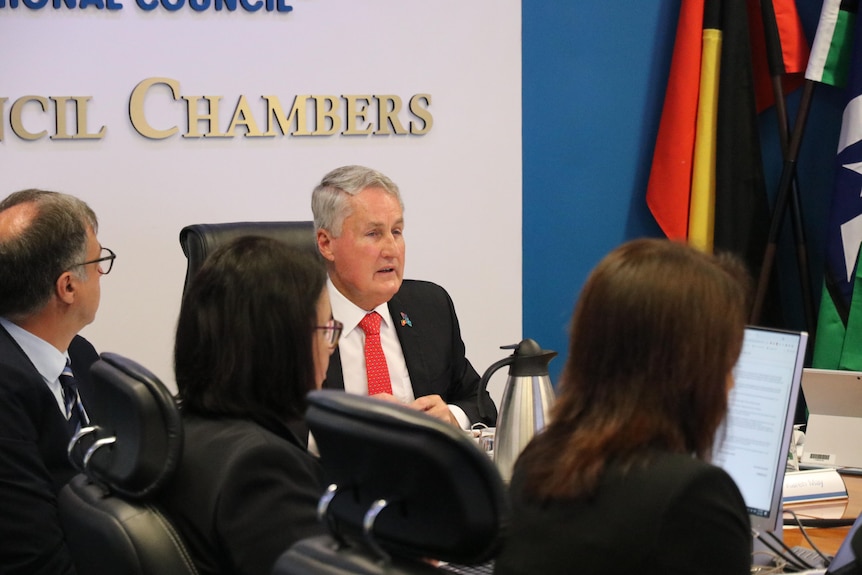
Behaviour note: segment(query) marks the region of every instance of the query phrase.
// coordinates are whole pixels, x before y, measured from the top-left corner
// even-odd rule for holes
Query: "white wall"
[[[101,218],[99,240],[119,254],[113,272],[102,280],[102,303],[96,322],[82,332],[102,351],[113,351],[134,357],[172,385],[171,354],[174,327],[184,279],[185,261],[178,243],[178,231],[188,223],[248,220],[311,219],[309,192],[324,173],[338,165],[360,163],[382,170],[401,186],[406,206],[407,277],[435,280],[449,289],[458,310],[468,354],[479,372],[508,353],[498,347],[521,340],[521,97],[520,0],[442,0],[432,3],[409,0],[292,0],[293,12],[195,12],[190,9],[143,11],[130,0],[119,10],[10,7],[7,0],[0,7],[0,98],[4,98],[0,147],[1,196],[21,188],[36,187],[68,192],[87,200]],[[144,138],[129,121],[129,96],[140,81],[154,77],[174,78],[185,96],[222,96],[220,128],[225,131],[240,96],[245,96],[259,123],[264,121],[262,95],[276,95],[288,111],[296,94],[396,94],[406,103],[413,94],[430,94],[433,125],[426,135],[345,136],[245,138],[241,127],[233,138]],[[24,139],[15,133],[10,119],[13,103],[26,95],[89,97],[87,125],[79,133],[105,131],[103,138],[90,140]],[[149,92],[143,112],[155,127],[177,126],[184,132],[184,102],[173,102],[166,87]],[[52,101],[44,113],[34,101],[23,106],[20,118],[26,131],[55,133]],[[495,378],[493,393],[499,401],[501,378]]]

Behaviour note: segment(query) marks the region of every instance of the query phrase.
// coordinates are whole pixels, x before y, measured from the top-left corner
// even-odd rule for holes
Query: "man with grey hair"
[[[478,406],[480,377],[467,359],[453,302],[444,288],[429,282],[403,279],[405,253],[403,205],[398,187],[382,173],[362,166],[344,166],[329,172],[312,193],[312,206],[318,247],[328,269],[328,287],[334,318],[345,324],[339,346],[331,358],[324,387],[342,389],[350,393],[371,395],[402,403],[465,429],[475,422],[495,425],[496,409],[489,395],[483,391],[481,397],[486,417],[480,420]]]
[[[99,357],[91,344],[76,334],[94,319],[100,302],[100,276],[109,272],[115,256],[111,251],[101,247],[96,237],[98,226],[96,216],[85,202],[65,194],[34,189],[15,192],[0,202],[0,510],[0,570],[4,575],[71,574],[76,573],[59,521],[56,501],[59,490],[76,473],[67,457],[67,446],[75,431],[88,423],[86,407],[94,392],[88,368]]]

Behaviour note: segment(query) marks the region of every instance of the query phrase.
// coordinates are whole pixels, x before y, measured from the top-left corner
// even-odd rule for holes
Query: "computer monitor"
[[[804,361],[808,336],[806,332],[795,332],[747,326],[740,356],[734,370],[735,385],[730,393],[728,411],[724,424],[717,433],[712,462],[727,471],[739,487],[748,509],[753,529],[760,533],[771,531],[780,537],[782,524],[782,489]]]

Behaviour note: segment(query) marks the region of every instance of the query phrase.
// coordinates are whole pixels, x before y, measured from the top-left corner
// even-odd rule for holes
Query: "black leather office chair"
[[[431,558],[459,564],[478,564],[492,559],[498,550],[502,531],[508,520],[509,509],[502,479],[489,457],[463,432],[443,422],[403,406],[332,390],[310,392],[307,421],[319,448],[322,463],[332,484],[317,508],[322,521],[328,525],[330,535],[301,540],[284,553],[275,564],[274,575],[296,575],[361,573],[394,575],[439,574],[440,570],[422,559]]]
[[[83,471],[61,490],[58,500],[60,519],[79,575],[197,575],[196,570],[179,535],[159,509],[150,502],[151,496],[168,480],[175,469],[182,453],[182,423],[174,399],[158,378],[137,363],[116,354],[104,353],[90,370],[98,392],[89,410],[91,426],[83,429],[70,443],[70,455]]]
[[[188,261],[184,292],[207,256],[219,246],[241,236],[254,235],[278,239],[296,248],[319,256],[313,222],[309,221],[269,221],[267,222],[235,222],[211,224],[197,224],[186,226],[181,230],[179,238],[183,251]]]

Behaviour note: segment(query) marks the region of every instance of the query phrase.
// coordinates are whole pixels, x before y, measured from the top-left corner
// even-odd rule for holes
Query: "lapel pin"
[[[412,327],[412,323],[406,313],[402,312],[400,312],[401,320],[401,325],[403,326],[407,326]]]

